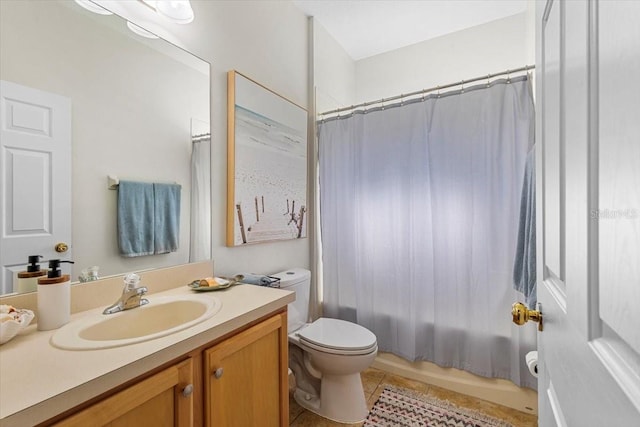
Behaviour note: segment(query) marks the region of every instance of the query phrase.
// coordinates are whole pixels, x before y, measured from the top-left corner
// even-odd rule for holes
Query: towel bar
[[[116,176],[109,175],[107,176],[108,182],[108,186],[106,187],[110,190],[117,190],[119,185],[119,178]],[[172,182],[172,184],[177,184],[177,182]]]
[[[108,175],[108,189],[111,190],[115,190],[118,188],[119,182],[119,178],[116,176],[114,176]]]

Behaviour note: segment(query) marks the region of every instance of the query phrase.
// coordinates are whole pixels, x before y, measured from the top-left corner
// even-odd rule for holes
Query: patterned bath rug
[[[381,395],[374,405],[364,423],[364,427],[405,427],[494,427],[513,427],[512,425],[504,421],[483,414],[473,410],[458,407],[450,402],[427,396],[418,392],[398,387],[386,386]]]

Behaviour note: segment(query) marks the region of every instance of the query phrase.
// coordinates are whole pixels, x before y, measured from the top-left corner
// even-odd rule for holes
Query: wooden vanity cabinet
[[[286,311],[275,315],[219,343],[204,351],[204,406],[206,426],[245,427],[288,426],[288,348]]]
[[[103,426],[118,427],[122,426],[187,427],[196,426],[237,427],[252,427],[288,426],[288,358],[287,315],[285,309],[245,329],[185,354],[184,360],[135,383],[57,422],[47,422],[43,424],[68,427]]]
[[[82,410],[53,425],[68,427],[103,426],[108,425],[112,427],[127,426],[152,426],[156,427],[167,426],[188,427],[193,426],[193,360],[189,358],[181,362],[171,366]]]

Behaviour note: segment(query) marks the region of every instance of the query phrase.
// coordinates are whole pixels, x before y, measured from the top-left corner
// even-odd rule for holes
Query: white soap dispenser
[[[39,278],[37,286],[37,329],[43,331],[55,329],[60,327],[69,322],[70,318],[70,274],[62,275],[59,268],[61,263],[73,263],[73,261],[63,261],[56,259],[49,261],[49,270],[46,277]]]
[[[26,271],[17,272],[17,282],[15,291],[19,293],[23,293],[36,291],[37,283],[38,279],[47,275],[47,270],[41,270],[38,263],[43,256],[37,255],[32,255],[28,257],[28,264]]]

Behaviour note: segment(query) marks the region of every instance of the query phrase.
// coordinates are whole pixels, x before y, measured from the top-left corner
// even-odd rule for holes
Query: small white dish
[[[20,331],[28,326],[35,316],[33,311],[25,309],[13,309],[12,307],[5,305],[0,305],[0,345],[7,342],[17,335]]]

